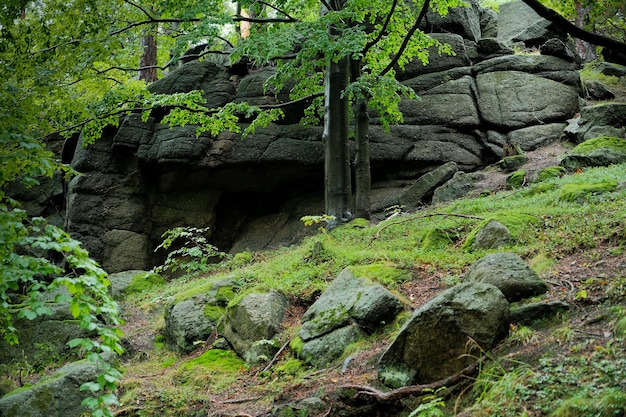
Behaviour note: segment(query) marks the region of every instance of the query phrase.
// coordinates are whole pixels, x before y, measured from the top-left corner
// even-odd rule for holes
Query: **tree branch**
[[[292,17],[284,18],[261,18],[249,17],[241,15],[233,15],[233,21],[238,22],[244,21],[254,23],[292,23],[299,22],[299,20]]]
[[[406,386],[387,392],[383,392],[372,387],[355,385],[347,385],[341,386],[337,389],[353,390],[357,390],[356,394],[351,399],[355,400],[361,397],[367,397],[372,399],[379,403],[388,403],[401,400],[408,397],[421,395],[428,391],[435,391],[438,389],[455,385],[464,380],[477,374],[479,367],[479,361],[465,368],[456,374],[435,382],[428,384]]]
[[[377,44],[387,33],[387,28],[390,22],[393,15],[398,2],[398,0],[393,0],[393,3],[385,21],[377,37],[371,41],[366,44],[361,55],[365,56],[371,48]]]
[[[138,9],[144,14],[146,15],[149,20],[154,20],[154,16],[153,16],[145,9],[141,6],[129,0],[122,0],[126,3]]]
[[[430,0],[426,0],[423,5],[420,13],[415,23],[407,33],[398,51],[386,68],[382,70],[379,76],[383,76],[389,72],[395,66],[407,47],[409,42],[411,38],[418,29],[421,23],[425,16],[428,11]]]
[[[546,7],[537,0],[523,0],[525,4],[534,10],[537,14],[551,22],[564,31],[572,36],[598,46],[601,46],[617,52],[626,50],[626,43],[623,43],[608,37],[587,31],[575,25],[566,19],[554,10]]]
[[[280,9],[273,5],[261,0],[258,0],[254,3],[260,3],[258,4],[264,5],[274,10],[289,19],[293,19],[293,21],[298,21],[298,20],[294,18],[286,12],[284,10]]]

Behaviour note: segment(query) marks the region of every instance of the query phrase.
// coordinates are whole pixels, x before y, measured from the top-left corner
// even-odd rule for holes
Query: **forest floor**
[[[556,329],[564,329],[563,323],[549,323],[524,334],[519,333],[515,336],[515,326],[511,330],[512,336],[498,348],[496,354],[510,363],[536,364],[539,358],[548,351],[555,355],[568,355],[575,350],[577,354],[588,355],[608,344],[614,337],[611,320],[605,302],[607,298],[608,278],[621,276],[626,268],[626,252],[612,250],[615,243],[609,241],[591,250],[564,254],[548,273],[542,274],[550,288],[545,301],[561,300],[570,304],[566,329],[557,334]],[[245,417],[265,415],[277,406],[330,392],[341,386],[367,386],[384,390],[377,379],[376,362],[391,341],[391,336],[384,334],[372,342],[367,347],[335,366],[323,370],[311,369],[296,376],[273,371],[289,353],[287,348],[268,365],[241,369],[235,381],[226,388],[215,392],[207,391],[204,401],[192,400],[189,407],[198,409],[197,415],[217,417]],[[130,372],[125,379],[142,379],[146,376],[133,370],[132,363],[139,360],[136,352],[151,352],[155,338],[154,327],[149,325],[156,318],[137,307],[125,306],[127,343],[135,355],[125,363]],[[435,271],[415,271],[419,279],[404,283],[397,289],[411,304],[410,308],[415,310],[446,288],[445,278]],[[567,151],[569,145],[559,142],[525,154],[530,158],[521,168],[532,171],[558,164],[558,157]],[[469,412],[462,413],[471,383],[469,379],[466,384],[461,384],[449,394],[448,409],[450,415],[476,415]],[[496,169],[485,169],[477,188],[495,191],[505,189],[506,174]],[[283,325],[287,334],[293,334],[306,307],[292,306]],[[115,415],[143,415],[139,412],[149,399],[139,397],[134,404],[116,410]],[[527,416],[543,416],[542,411],[533,410],[532,398],[524,407]],[[207,348],[201,347],[185,359],[200,356]],[[318,412],[318,416],[334,415],[329,408]],[[152,375],[147,378],[159,378]]]

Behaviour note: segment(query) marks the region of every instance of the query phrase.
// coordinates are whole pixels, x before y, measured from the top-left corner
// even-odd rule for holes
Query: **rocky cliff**
[[[295,122],[301,109],[295,108],[289,111],[284,122],[262,129],[245,139],[229,132],[196,138],[194,125],[174,129],[159,123],[163,115],[156,112],[145,124],[136,113],[126,117],[118,129],[109,129],[93,147],[78,146],[71,164],[84,175],[73,178],[68,187],[67,228],[109,272],[149,268],[164,256],[153,252],[163,231],[176,226],[211,227],[210,241],[224,251],[258,250],[290,243],[307,232],[299,220],[301,216],[323,213],[323,153],[320,127],[303,127]],[[430,16],[424,29],[452,47],[454,56],[440,56],[433,50],[426,66],[414,61],[399,76],[401,81],[415,90],[420,100],[405,100],[401,106],[405,123],[384,131],[373,113],[370,133],[373,186],[373,212],[398,203],[398,196],[421,176],[446,163],[455,161],[458,170],[469,172],[501,159],[504,143],[511,142],[528,151],[560,138],[567,121],[578,111],[581,87],[574,56],[558,36],[550,32],[550,25],[525,10],[533,24],[521,28],[518,21],[475,5],[453,11],[446,19]],[[263,92],[263,83],[271,73],[270,68],[246,73],[206,61],[192,61],[150,86],[152,91],[163,93],[202,90],[210,106],[219,106],[231,101],[247,100],[257,103],[273,103],[278,99]],[[513,53],[527,46],[538,46],[541,53]],[[516,22],[498,26],[498,20]],[[421,203],[427,203],[431,195],[426,195]]]

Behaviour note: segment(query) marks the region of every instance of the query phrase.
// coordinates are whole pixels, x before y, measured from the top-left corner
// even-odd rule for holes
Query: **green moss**
[[[158,286],[162,286],[166,284],[165,279],[158,274],[153,272],[146,272],[144,273],[140,273],[134,276],[133,277],[129,285],[125,288],[124,293],[127,295],[138,293],[151,289]]]
[[[449,246],[454,242],[451,236],[458,237],[455,232],[445,230],[441,229],[432,229],[428,230],[422,235],[420,247],[424,250],[441,249],[445,248]]]
[[[225,285],[227,286],[222,286],[218,288],[216,292],[215,297],[218,302],[227,304],[229,302],[233,299],[235,298],[235,291],[233,287],[231,286]]]
[[[493,220],[498,221],[508,228],[511,235],[514,239],[522,230],[528,226],[526,225],[537,223],[540,219],[534,216],[518,213],[498,213],[482,221],[468,234],[462,248],[468,251],[472,246],[479,231],[488,223]]]
[[[509,189],[517,189],[522,187],[526,182],[526,170],[518,170],[513,172],[508,176],[506,180],[506,184]]]
[[[197,357],[189,360],[182,364],[180,368],[182,370],[196,370],[200,367],[203,368],[202,372],[233,373],[238,373],[243,367],[245,363],[234,351],[217,349],[211,349]]]
[[[219,321],[224,315],[226,311],[224,307],[212,305],[206,305],[203,310],[204,316],[206,317],[214,323]]]
[[[581,143],[572,149],[571,153],[578,154],[588,154],[596,150],[601,149],[611,149],[620,152],[626,153],[626,139],[614,137],[604,136],[602,137],[593,138]]]
[[[585,393],[579,394],[566,400],[556,409],[552,415],[554,417],[574,417],[587,416],[606,417],[622,415],[626,408],[626,394],[616,387],[604,390],[598,393],[596,391],[592,396]]]
[[[243,251],[245,252],[240,252],[234,255],[231,261],[229,262],[232,267],[236,268],[240,268],[252,263],[253,257],[253,253],[248,251]]]
[[[532,258],[529,262],[532,269],[538,274],[546,273],[552,270],[552,269],[557,263],[555,260],[548,258],[545,254],[541,253]]]
[[[301,355],[303,347],[304,347],[305,343],[300,337],[296,336],[292,340],[289,345],[291,350],[295,355],[299,357]]]
[[[349,269],[355,276],[371,279],[385,285],[394,285],[405,281],[411,278],[410,272],[396,267],[392,264],[384,262],[378,262],[370,264],[364,265],[350,266]]]
[[[562,177],[566,173],[566,169],[561,166],[553,166],[540,170],[537,175],[537,182],[542,182],[554,178]]]
[[[551,191],[559,187],[555,184],[547,183],[541,183],[533,186],[524,191],[523,194],[526,197],[530,197]]]
[[[275,368],[275,373],[280,374],[294,376],[298,375],[304,372],[306,368],[302,362],[298,359],[293,358],[286,361],[280,365]]]
[[[513,171],[517,169],[522,165],[528,161],[528,156],[521,154],[523,155],[515,155],[503,158],[502,160],[497,163],[498,167],[504,171],[509,172]]]
[[[589,183],[577,184],[564,184],[558,197],[558,201],[565,202],[581,202],[584,198],[594,194],[598,194],[615,191],[618,185],[617,181],[609,181],[611,182],[606,182],[590,184]]]

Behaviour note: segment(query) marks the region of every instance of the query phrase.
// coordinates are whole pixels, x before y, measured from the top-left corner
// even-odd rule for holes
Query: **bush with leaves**
[[[179,270],[189,274],[211,271],[211,265],[215,265],[215,260],[221,260],[229,256],[227,253],[221,251],[216,247],[210,244],[206,237],[210,228],[182,227],[177,227],[166,231],[162,236],[163,242],[154,250],[157,251],[161,249],[167,250],[173,247],[178,247],[168,253],[165,262],[161,265],[155,268],[155,272],[160,273],[164,271],[175,272]]]

